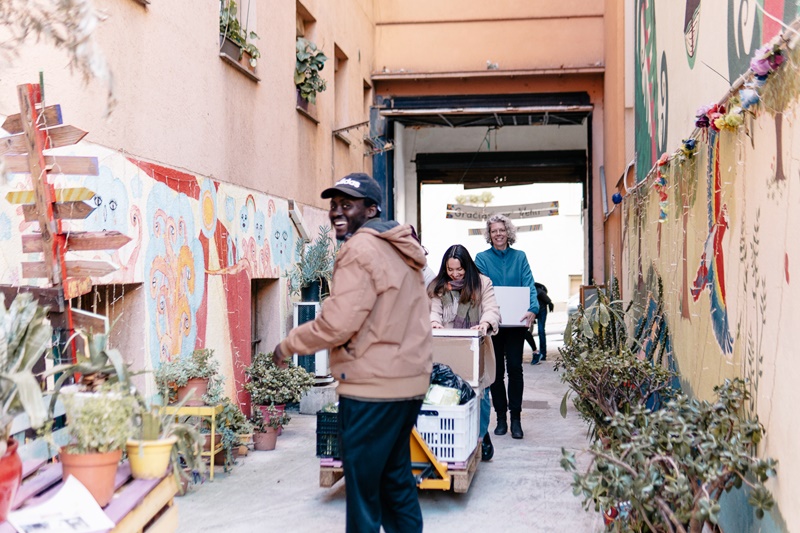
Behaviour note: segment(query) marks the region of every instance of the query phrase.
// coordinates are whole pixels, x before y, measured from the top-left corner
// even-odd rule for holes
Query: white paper
[[[494,289],[496,299],[500,309],[501,317],[500,327],[524,327],[525,325],[521,320],[530,307],[530,287],[495,286]]]
[[[57,494],[42,503],[9,513],[7,521],[21,533],[90,533],[112,529],[115,525],[106,515],[96,501],[82,483],[70,475]]]

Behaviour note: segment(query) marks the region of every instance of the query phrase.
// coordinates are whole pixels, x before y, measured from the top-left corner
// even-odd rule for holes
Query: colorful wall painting
[[[292,307],[283,275],[293,264],[297,232],[289,217],[287,200],[133,158],[100,146],[83,143],[53,152],[63,155],[89,155],[99,158],[99,176],[59,176],[54,180],[57,187],[86,186],[97,193],[89,202],[97,208],[86,220],[65,222],[65,230],[120,231],[133,240],[116,251],[70,252],[73,258],[107,260],[119,269],[106,277],[93,280],[95,284],[141,285],[147,296],[141,299],[143,320],[125,321],[125,327],[141,327],[140,336],[146,347],[143,361],[132,361],[135,368],[152,369],[165,360],[187,356],[198,347],[212,347],[227,378],[226,391],[245,403],[241,389],[244,379],[243,369],[250,362],[253,331],[251,327],[251,282],[255,279],[278,280],[276,287],[281,293],[280,320],[273,325],[283,337],[291,325]],[[0,238],[6,251],[0,265],[0,283],[42,284],[36,280],[20,280],[20,261],[39,259],[35,254],[22,254],[20,234],[33,231],[33,224],[22,222],[21,209],[4,201],[0,199]],[[0,194],[28,187],[26,175],[11,174],[11,180],[0,189]],[[309,220],[328,220],[326,211],[308,206],[301,206]],[[316,223],[305,228],[314,235],[318,227]]]
[[[794,503],[800,499],[800,460],[794,450],[800,435],[794,412],[800,400],[800,366],[795,339],[800,313],[796,306],[800,293],[791,283],[797,276],[800,241],[795,236],[800,220],[800,147],[800,52],[795,44],[784,51],[784,64],[750,87],[759,95],[746,111],[735,111],[740,101],[726,102],[726,113],[736,112],[744,119],[732,126],[696,130],[695,110],[725,97],[732,82],[748,70],[752,56],[762,44],[780,33],[798,14],[798,2],[785,0],[653,2],[637,0],[636,40],[637,62],[643,69],[635,93],[636,138],[637,162],[638,187],[624,198],[623,296],[639,301],[646,312],[640,320],[653,342],[661,336],[652,319],[652,279],[658,279],[663,286],[663,324],[669,328],[664,344],[681,376],[681,388],[689,394],[710,399],[714,386],[731,377],[747,377],[752,396],[748,406],[766,427],[766,437],[758,452],[779,460],[778,480],[770,484],[778,506],[763,520],[755,519],[747,506],[733,504],[723,513],[727,531],[791,531],[800,528],[800,511]],[[656,160],[665,152],[671,157],[663,167],[663,195],[654,189]],[[657,112],[661,93],[660,82],[669,80],[665,115]],[[695,138],[697,151],[682,154],[683,139]],[[663,57],[669,71],[657,78]],[[666,115],[667,127],[662,128],[659,119]]]

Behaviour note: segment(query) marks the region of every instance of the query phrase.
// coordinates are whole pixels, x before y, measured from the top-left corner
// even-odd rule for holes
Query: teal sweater
[[[475,262],[480,272],[490,278],[494,286],[507,286],[530,287],[530,306],[528,311],[534,314],[538,314],[539,308],[537,294],[532,273],[525,253],[508,247],[504,250],[498,250],[492,246],[487,250],[476,255]]]

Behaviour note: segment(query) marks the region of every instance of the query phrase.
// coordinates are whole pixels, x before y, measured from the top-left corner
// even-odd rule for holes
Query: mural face
[[[91,215],[84,221],[84,228],[88,231],[118,231],[124,234],[128,234],[128,219],[130,211],[129,204],[129,195],[126,187],[122,180],[114,177],[110,168],[106,166],[101,166],[99,176],[90,176],[85,179],[84,186],[95,192],[95,196],[87,202],[96,208]]]
[[[295,243],[290,220],[286,211],[281,210],[274,213],[271,218],[272,226],[269,241],[273,261],[280,269],[285,269],[289,268],[294,260]]]
[[[197,331],[197,321],[196,314],[204,295],[204,264],[202,247],[196,237],[193,211],[191,204],[185,195],[172,191],[163,184],[156,184],[150,194],[146,215],[150,236],[146,256],[148,291],[147,305],[152,325],[150,341],[150,352],[155,367],[160,361],[189,356],[194,349]]]

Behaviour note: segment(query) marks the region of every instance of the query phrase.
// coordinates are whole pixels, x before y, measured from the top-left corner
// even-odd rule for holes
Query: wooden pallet
[[[481,459],[481,446],[478,445],[468,459],[467,468],[462,470],[455,470],[449,469],[447,471],[451,478],[451,487],[455,493],[467,493],[470,487],[479,463]],[[320,472],[319,483],[321,488],[330,488],[344,477],[344,472],[343,467],[320,466]]]
[[[448,469],[448,473],[451,477],[453,490],[457,493],[466,493],[469,489],[473,478],[477,469],[477,466],[481,459],[481,452],[482,448],[480,444],[478,444],[468,460],[467,468],[463,470],[454,470]]]
[[[171,474],[163,478],[152,480],[136,480],[131,477],[130,464],[126,461],[119,466],[115,481],[115,494],[112,500],[102,511],[117,525],[110,531],[114,533],[164,533],[177,531],[178,514],[174,499],[179,487],[175,479]],[[23,483],[18,491],[12,506],[12,511],[27,505],[40,504],[55,495],[62,486],[62,465],[58,463],[45,464],[41,461],[29,461],[23,464]],[[14,533],[15,529],[8,522],[0,523],[0,533]]]
[[[319,479],[320,487],[325,488],[330,488],[341,479],[344,477],[344,472],[343,467],[320,466],[320,477]]]

